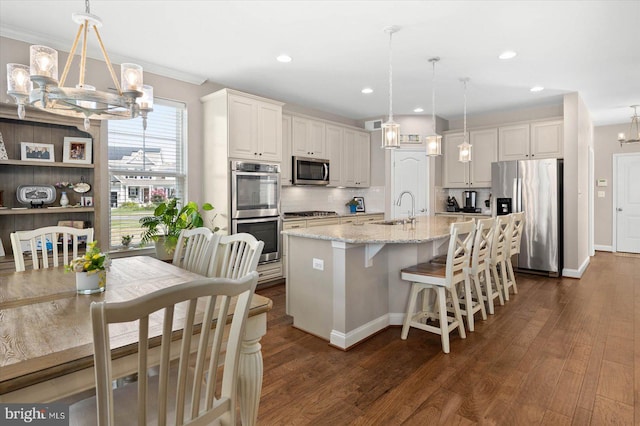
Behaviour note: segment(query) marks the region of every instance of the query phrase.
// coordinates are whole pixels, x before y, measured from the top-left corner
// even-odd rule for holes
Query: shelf
[[[48,208],[38,208],[16,209],[6,208],[8,209],[0,209],[0,216],[9,215],[23,215],[46,214],[58,214],[79,213],[94,212],[94,207],[77,207],[55,208]]]
[[[0,165],[28,166],[47,167],[72,168],[80,168],[93,169],[95,164],[85,164],[65,163],[57,162],[35,161],[9,160],[0,160]]]

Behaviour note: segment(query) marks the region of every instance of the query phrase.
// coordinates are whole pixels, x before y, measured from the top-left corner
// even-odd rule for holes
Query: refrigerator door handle
[[[518,177],[517,182],[517,212],[519,212],[523,211],[522,194],[522,179]]]
[[[522,178],[513,178],[513,195],[512,208],[513,212],[518,212],[522,211]]]

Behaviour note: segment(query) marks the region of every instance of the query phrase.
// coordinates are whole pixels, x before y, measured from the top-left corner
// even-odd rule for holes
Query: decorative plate
[[[73,190],[78,193],[85,193],[91,190],[91,185],[85,182],[81,182],[79,183],[74,184]]]
[[[16,196],[19,203],[36,206],[53,203],[56,199],[56,189],[51,185],[21,185],[17,187]]]

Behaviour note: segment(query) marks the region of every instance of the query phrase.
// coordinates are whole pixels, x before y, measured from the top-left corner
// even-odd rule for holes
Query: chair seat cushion
[[[402,269],[402,273],[417,275],[431,276],[436,277],[446,277],[446,269],[445,265],[437,264],[433,264],[428,262],[424,262],[407,268]]]

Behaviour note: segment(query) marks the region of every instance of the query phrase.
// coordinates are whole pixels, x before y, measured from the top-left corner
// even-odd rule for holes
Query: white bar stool
[[[513,288],[514,294],[518,294],[515,276],[512,263],[512,257],[520,253],[521,240],[524,223],[524,212],[519,212],[508,215],[511,217],[510,228],[510,235],[509,242],[507,245],[506,262],[507,270],[505,283],[504,285],[505,297],[508,301],[509,293],[509,288]]]

